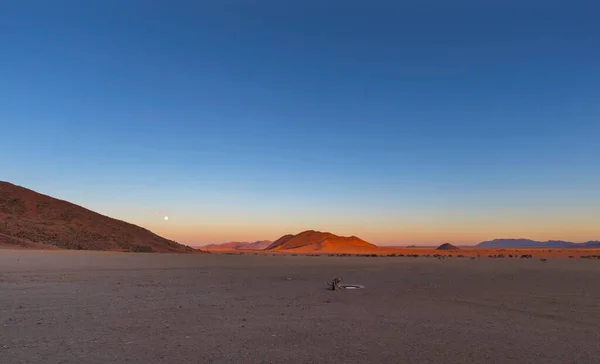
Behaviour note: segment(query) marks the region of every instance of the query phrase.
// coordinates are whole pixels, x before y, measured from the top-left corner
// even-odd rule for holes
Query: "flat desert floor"
[[[1,364],[22,363],[356,363],[562,363],[600,363],[600,260],[552,258],[545,262],[535,259],[448,258],[441,260],[431,258],[234,255],[196,255],[0,250],[0,360]],[[326,282],[339,275],[344,282],[365,285],[364,289],[333,292],[326,289]]]

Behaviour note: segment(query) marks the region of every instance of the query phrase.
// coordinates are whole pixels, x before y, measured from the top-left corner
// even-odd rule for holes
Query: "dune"
[[[378,250],[377,246],[367,242],[355,236],[347,237],[339,236],[331,233],[309,230],[295,235],[285,235],[278,239],[265,249],[267,251],[285,251],[306,253],[315,252],[358,253],[366,253]]]
[[[451,244],[447,243],[445,243],[436,248],[436,250],[458,250],[459,248]]]

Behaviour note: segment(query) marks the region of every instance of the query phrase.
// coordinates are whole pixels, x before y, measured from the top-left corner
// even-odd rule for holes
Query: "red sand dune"
[[[0,247],[35,249],[70,249],[115,251],[178,252],[195,253],[200,251],[161,237],[141,227],[122,221],[107,217],[66,201],[56,199],[7,182],[0,181]]]
[[[363,252],[365,253],[378,250],[377,246],[369,243],[355,236],[349,237],[342,237],[329,233],[310,230],[296,235],[286,235],[280,238],[264,250],[271,251],[315,252]]]

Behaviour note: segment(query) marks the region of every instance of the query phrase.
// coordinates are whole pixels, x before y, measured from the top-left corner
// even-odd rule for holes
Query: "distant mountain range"
[[[200,247],[200,248],[208,250],[216,251],[243,250],[262,250],[272,244],[272,241],[264,240],[263,241],[249,242],[231,242],[216,244],[211,244]]]
[[[117,251],[199,253],[200,251],[159,236],[144,228],[99,214],[77,205],[32,191],[28,189],[6,182],[0,181],[0,247],[26,249],[63,249]]]
[[[476,245],[476,247],[483,248],[600,248],[600,241],[590,241],[583,243],[578,243],[563,241],[552,240],[543,242],[527,239],[494,239],[496,240],[485,241]]]
[[[252,242],[234,242],[204,245],[199,248],[211,251],[254,250],[277,251],[304,252],[361,252],[368,253],[374,249],[403,249],[407,248],[449,250],[447,249],[473,248],[473,246],[444,244],[440,246],[385,246],[379,247],[354,236],[348,237],[338,236],[331,233],[309,230],[295,235],[291,234],[285,235],[273,242],[267,240]],[[557,249],[572,248],[600,248],[600,241],[591,241],[583,243],[577,243],[553,240],[543,242],[527,239],[495,239],[477,244],[475,248],[553,248]]]

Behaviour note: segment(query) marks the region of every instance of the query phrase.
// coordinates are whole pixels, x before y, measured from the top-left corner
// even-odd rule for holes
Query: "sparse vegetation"
[[[146,245],[142,245],[136,244],[137,245],[133,245],[130,249],[131,252],[135,252],[150,253],[154,252],[154,249],[150,246]]]
[[[337,291],[337,290],[341,289],[341,278],[337,277],[334,277],[331,283],[329,283],[329,289],[333,291]]]

